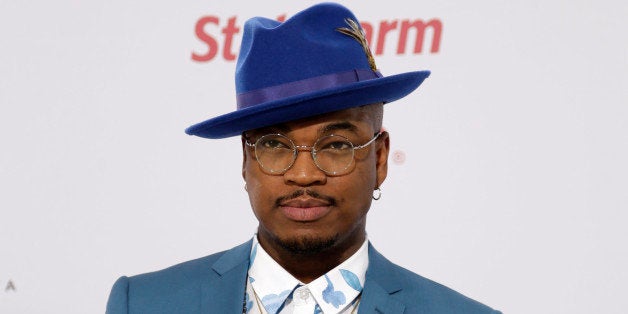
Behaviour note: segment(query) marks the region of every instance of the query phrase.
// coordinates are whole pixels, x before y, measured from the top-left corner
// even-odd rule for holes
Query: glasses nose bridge
[[[290,168],[294,165],[298,156],[301,151],[309,151],[312,158],[312,160],[316,166],[316,167],[320,169],[320,167],[317,162],[316,157],[316,151],[314,148],[314,144],[313,146],[301,145],[294,145],[293,143],[294,153],[294,158]]]
[[[297,153],[301,151],[307,151],[314,152],[314,146],[300,145],[294,145],[294,148]]]
[[[311,160],[305,162],[311,162],[318,170],[327,175],[329,172],[321,167],[318,160],[317,154],[318,150],[315,148],[320,140],[320,138],[315,144],[311,146],[305,145],[297,145],[292,143],[294,155],[291,165],[285,170],[288,171],[294,167],[296,163],[298,158],[299,152],[304,151],[309,151],[310,153]]]

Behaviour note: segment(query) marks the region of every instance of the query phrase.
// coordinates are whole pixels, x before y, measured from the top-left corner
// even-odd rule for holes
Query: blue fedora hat
[[[242,42],[236,68],[237,110],[193,125],[185,130],[187,134],[208,138],[222,138],[239,135],[244,131],[373,103],[389,103],[405,96],[417,88],[430,75],[430,71],[417,71],[383,77],[378,71],[358,20],[346,7],[332,3],[321,3],[300,12],[284,22],[258,17],[250,19],[245,23]]]

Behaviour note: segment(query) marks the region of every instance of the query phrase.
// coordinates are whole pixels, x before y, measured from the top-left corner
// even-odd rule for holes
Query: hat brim
[[[390,103],[407,95],[419,87],[424,80],[430,75],[430,71],[415,71],[385,77],[362,81],[331,88],[285,98],[260,104],[239,110],[210,119],[188,127],[185,132],[190,135],[214,139],[223,138],[240,135],[245,131],[341,110],[373,103]]]

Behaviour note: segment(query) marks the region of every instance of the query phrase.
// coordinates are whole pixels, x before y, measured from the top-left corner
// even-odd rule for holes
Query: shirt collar
[[[248,273],[249,281],[264,307],[269,314],[275,314],[285,301],[292,296],[292,291],[299,285],[307,286],[316,301],[324,313],[338,313],[354,302],[361,292],[364,285],[366,271],[368,267],[368,239],[363,243],[356,253],[327,273],[306,285],[301,282],[295,278],[276,262],[259,244],[255,236],[253,242]]]

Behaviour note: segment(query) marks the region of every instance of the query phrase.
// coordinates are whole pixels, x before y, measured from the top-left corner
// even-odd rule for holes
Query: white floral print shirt
[[[341,264],[324,275],[307,284],[301,282],[295,278],[270,257],[259,244],[255,235],[252,246],[244,305],[246,314],[298,314],[302,313],[313,314],[321,313],[326,314],[336,314],[357,313],[358,307],[368,265],[368,239],[364,242],[358,251]]]

